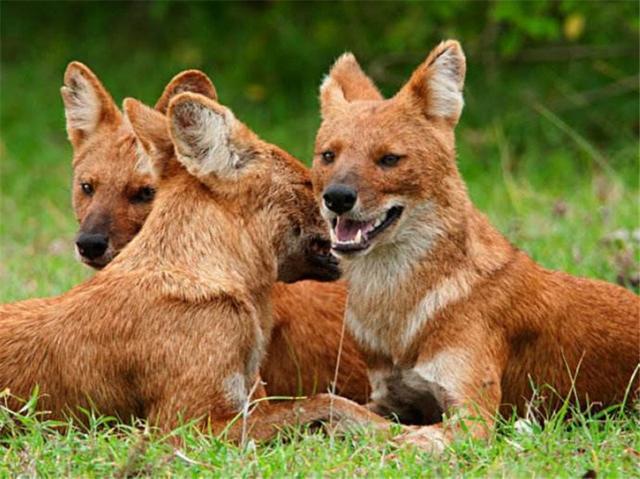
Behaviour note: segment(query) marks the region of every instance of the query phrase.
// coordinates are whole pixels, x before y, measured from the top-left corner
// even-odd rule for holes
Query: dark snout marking
[[[99,233],[80,233],[76,240],[76,245],[81,256],[91,260],[98,258],[104,254],[108,246],[109,237]]]
[[[357,201],[357,192],[353,187],[343,184],[332,184],[326,188],[323,194],[323,199],[327,208],[337,214],[345,213],[351,210]]]

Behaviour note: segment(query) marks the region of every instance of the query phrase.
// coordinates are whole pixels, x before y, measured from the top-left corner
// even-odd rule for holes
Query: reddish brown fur
[[[331,390],[336,378],[335,393],[360,403],[366,403],[370,390],[363,357],[351,335],[343,328],[344,305],[346,297],[344,282],[326,283],[303,281],[293,284],[277,283],[273,290],[274,327],[266,358],[260,370],[268,395],[306,395]],[[338,361],[340,366],[337,377],[335,367]]]
[[[414,73],[408,83],[391,99],[374,99],[374,87],[365,87],[360,98],[352,85],[366,85],[365,76],[351,55],[342,56],[321,88],[323,122],[318,133],[312,174],[318,200],[330,184],[347,184],[358,192],[358,203],[344,216],[359,221],[377,217],[393,204],[405,207],[399,220],[378,235],[366,251],[343,255],[349,290],[346,313],[347,323],[366,353],[372,379],[373,409],[385,413],[394,412],[409,422],[427,423],[435,421],[443,411],[458,418],[479,414],[486,422],[484,426],[472,426],[472,432],[485,436],[497,410],[524,412],[533,393],[529,383],[552,385],[560,397],[610,406],[623,400],[628,387],[635,391],[640,383],[629,384],[640,361],[640,301],[636,295],[618,286],[543,269],[511,244],[489,224],[487,218],[472,205],[456,165],[454,131],[461,110],[465,60],[459,43],[451,41],[440,44]],[[456,428],[444,432],[437,426],[427,426],[407,435],[404,440],[434,450],[441,449]],[[394,167],[380,166],[379,159],[390,152],[402,156]],[[336,153],[333,162],[322,158],[325,150]],[[336,215],[323,205],[323,215],[333,221]],[[556,396],[546,403],[554,408],[562,401]]]
[[[144,187],[158,188],[158,179],[150,170],[138,167],[135,137],[128,121],[124,121],[109,94],[94,74],[84,65],[74,62],[68,66],[65,82],[70,84],[74,75],[83,75],[91,79],[103,98],[117,114],[109,117],[79,145],[74,144],[74,157],[73,206],[81,227],[79,232],[95,230],[95,218],[100,218],[110,239],[110,253],[105,259],[105,265],[127,245],[141,228],[151,209],[152,201],[132,203],[130,198]],[[343,282],[327,283],[306,281],[295,284],[277,283],[272,296],[274,304],[274,325],[271,340],[261,372],[269,396],[296,396],[328,391],[332,386],[341,338],[346,289]],[[363,404],[368,398],[369,386],[363,359],[348,331],[344,337],[340,361],[340,369],[335,390],[339,394]],[[179,74],[170,81],[154,107],[159,111],[165,112],[172,97],[177,93],[187,91],[199,93],[213,99],[217,98],[215,87],[204,73],[194,70],[189,70]],[[90,197],[83,192],[81,186],[84,181],[94,185],[95,193]]]
[[[24,399],[38,386],[42,397],[37,407],[58,418],[83,407],[127,419],[132,416],[143,417],[165,430],[174,426],[179,419],[202,418],[217,433],[251,400],[265,396],[264,388],[258,387],[252,396],[252,384],[260,384],[258,370],[271,329],[271,291],[277,278],[319,274],[317,269],[305,266],[316,254],[308,250],[308,242],[325,229],[316,210],[307,170],[291,156],[259,139],[222,106],[202,96],[184,92],[170,102],[168,117],[179,163],[167,138],[165,117],[130,99],[125,104],[129,119],[146,146],[144,159],[159,176],[160,194],[145,225],[126,249],[106,268],[62,296],[0,306],[0,388]],[[266,439],[287,424],[336,418],[361,423],[371,421],[385,427],[386,422],[346,399],[321,395],[304,402],[260,406],[250,415],[248,429],[255,438]],[[204,121],[206,117],[225,121],[211,124],[227,139],[212,163],[188,155],[190,145],[202,146],[189,136],[189,127]],[[240,161],[230,177],[226,168],[232,151]],[[238,441],[243,433],[240,423],[231,427],[230,438]],[[8,407],[18,408],[17,400],[8,398]],[[332,271],[327,263],[324,275]],[[208,133],[201,141],[210,141]]]
[[[72,204],[80,227],[77,237],[87,234],[100,234],[108,238],[108,246],[105,253],[96,258],[78,257],[85,263],[95,268],[101,268],[108,264],[138,232],[151,210],[151,199],[145,196],[146,189],[154,190],[157,180],[149,171],[143,171],[136,167],[136,142],[129,124],[125,121],[110,95],[92,71],[79,62],[71,62],[65,71],[64,84],[61,90],[67,116],[67,129],[74,153],[73,162]],[[73,113],[78,111],[101,111],[109,114],[98,114],[95,124],[87,125],[79,121]],[[85,184],[93,191],[88,193],[82,190]]]

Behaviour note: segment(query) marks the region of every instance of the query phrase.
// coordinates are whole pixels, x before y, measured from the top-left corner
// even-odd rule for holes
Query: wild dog
[[[546,270],[508,242],[472,204],[456,165],[454,131],[462,110],[466,60],[458,41],[445,41],[434,49],[395,96],[385,100],[350,53],[338,58],[320,89],[322,123],[318,132],[312,174],[317,199],[331,230],[333,252],[342,259],[349,290],[346,309],[346,323],[365,353],[372,385],[371,408],[382,414],[395,414],[406,423],[427,424],[402,439],[438,451],[456,435],[465,421],[473,435],[484,437],[491,430],[496,412],[523,414],[533,394],[531,384],[552,386],[559,400],[548,405],[555,408],[563,398],[605,406],[622,402],[628,387],[637,392],[638,379],[632,381],[640,360],[640,301],[636,295],[616,285]],[[442,414],[451,419],[442,426]]]
[[[80,226],[76,241],[77,256],[86,264],[99,270],[109,263],[139,231],[150,212],[159,181],[154,171],[138,161],[136,138],[129,122],[125,119],[101,81],[89,68],[78,62],[72,62],[67,67],[61,92],[65,108],[68,135],[73,148],[73,207]],[[368,399],[369,387],[365,364],[350,334],[345,332],[342,344],[344,306],[346,295],[344,282],[324,283],[304,280],[295,284],[275,283],[272,295],[274,307],[274,326],[261,372],[269,396],[296,396],[328,391],[335,384],[335,393],[362,403]],[[213,100],[217,99],[216,88],[205,74],[196,70],[187,70],[175,76],[167,85],[155,106],[156,111],[166,113],[170,99],[180,92],[199,93]],[[339,370],[335,377],[336,362],[340,353]]]
[[[95,269],[105,267],[138,232],[150,212],[157,181],[152,172],[139,167],[136,163],[136,142],[131,128],[108,92],[94,73],[82,63],[72,61],[66,69],[61,93],[65,109],[67,134],[73,149],[73,162],[72,205],[80,227],[75,242],[77,256],[82,262]],[[199,93],[213,99],[217,98],[215,87],[203,73],[195,70],[188,70],[177,76],[166,87],[156,106],[157,111],[165,113],[171,96],[183,91]]]
[[[0,389],[25,398],[38,386],[41,395],[38,407],[54,418],[70,414],[82,407],[126,419],[132,416],[145,418],[165,431],[183,420],[199,419],[216,434],[229,426],[229,421],[247,408],[250,400],[264,397],[258,369],[267,348],[271,327],[271,290],[276,280],[292,282],[303,279],[335,280],[339,273],[336,261],[319,249],[328,239],[313,196],[309,173],[299,161],[275,146],[261,140],[228,109],[201,95],[183,92],[169,103],[168,118],[132,99],[125,100],[125,111],[146,156],[144,160],[158,177],[159,193],[150,215],[137,236],[104,270],[62,296],[4,305],[0,309]],[[324,394],[299,402],[258,405],[244,425],[236,421],[230,428],[229,439],[239,440],[247,430],[256,439],[268,439],[286,424],[305,423],[336,417],[341,420],[386,425],[385,421],[352,401]],[[18,405],[13,396],[6,399],[10,408]]]

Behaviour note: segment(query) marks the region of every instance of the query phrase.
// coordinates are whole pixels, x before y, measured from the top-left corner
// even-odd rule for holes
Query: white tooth
[[[362,231],[359,229],[353,242],[356,243],[360,243],[362,240]]]
[[[374,228],[375,228],[379,227],[382,222],[382,220],[378,218],[374,223]]]
[[[330,228],[330,238],[332,243],[337,243],[337,237],[335,232],[333,228]]]

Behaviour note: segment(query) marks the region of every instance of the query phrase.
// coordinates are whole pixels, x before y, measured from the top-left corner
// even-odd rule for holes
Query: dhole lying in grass
[[[333,252],[342,258],[349,289],[346,310],[347,325],[365,352],[372,384],[372,409],[380,413],[398,415],[405,423],[430,424],[410,433],[403,439],[437,451],[450,440],[466,417],[480,416],[481,422],[466,421],[474,435],[483,436],[491,429],[496,411],[525,413],[525,405],[533,394],[531,384],[552,386],[559,397],[606,406],[623,401],[627,391],[637,392],[638,381],[632,379],[640,361],[640,301],[636,295],[616,285],[543,269],[511,244],[491,226],[487,218],[473,206],[456,165],[454,131],[462,110],[465,58],[458,42],[448,40],[435,48],[402,89],[392,99],[384,99],[350,53],[339,58],[321,87],[322,123],[318,133],[312,175],[322,213],[331,226]],[[439,421],[444,412],[450,419],[443,428]]]
[[[0,306],[0,390],[8,389],[14,396],[26,398],[37,385],[41,395],[38,406],[53,418],[75,413],[78,406],[125,419],[142,416],[165,431],[183,420],[203,418],[203,423],[217,433],[253,399],[264,397],[258,370],[268,344],[272,323],[271,289],[276,280],[291,281],[307,278],[330,280],[338,275],[336,262],[317,248],[329,240],[314,200],[309,173],[297,160],[278,148],[263,141],[234,117],[230,110],[199,94],[183,93],[172,99],[167,117],[133,100],[125,100],[125,111],[144,152],[143,162],[157,174],[159,191],[154,207],[141,231],[111,263],[92,278],[59,297],[31,300]],[[245,430],[256,439],[270,438],[283,425],[335,418],[362,423],[370,421],[384,425],[385,421],[348,399],[322,394],[301,402],[259,403],[244,426],[237,421],[230,429],[229,438],[238,441]],[[11,409],[20,405],[12,395],[5,399]]]
[[[81,63],[73,62],[66,69],[62,94],[65,107],[68,134],[74,151],[73,207],[80,226],[76,241],[78,256],[87,265],[100,269],[110,262],[139,231],[149,214],[159,180],[152,169],[140,167],[136,153],[137,143],[130,123],[126,121],[108,92],[93,72]],[[328,390],[334,380],[336,363],[343,330],[343,319],[346,291],[343,282],[325,283],[304,281],[293,284],[276,283],[273,290],[274,326],[261,372],[269,396],[307,395]],[[336,393],[362,403],[368,399],[369,387],[365,364],[351,336],[347,333],[344,338],[340,355],[340,367],[335,389]],[[177,75],[166,87],[154,109],[165,114],[170,99],[177,93],[190,91],[217,100],[216,88],[203,72],[190,70]]]

